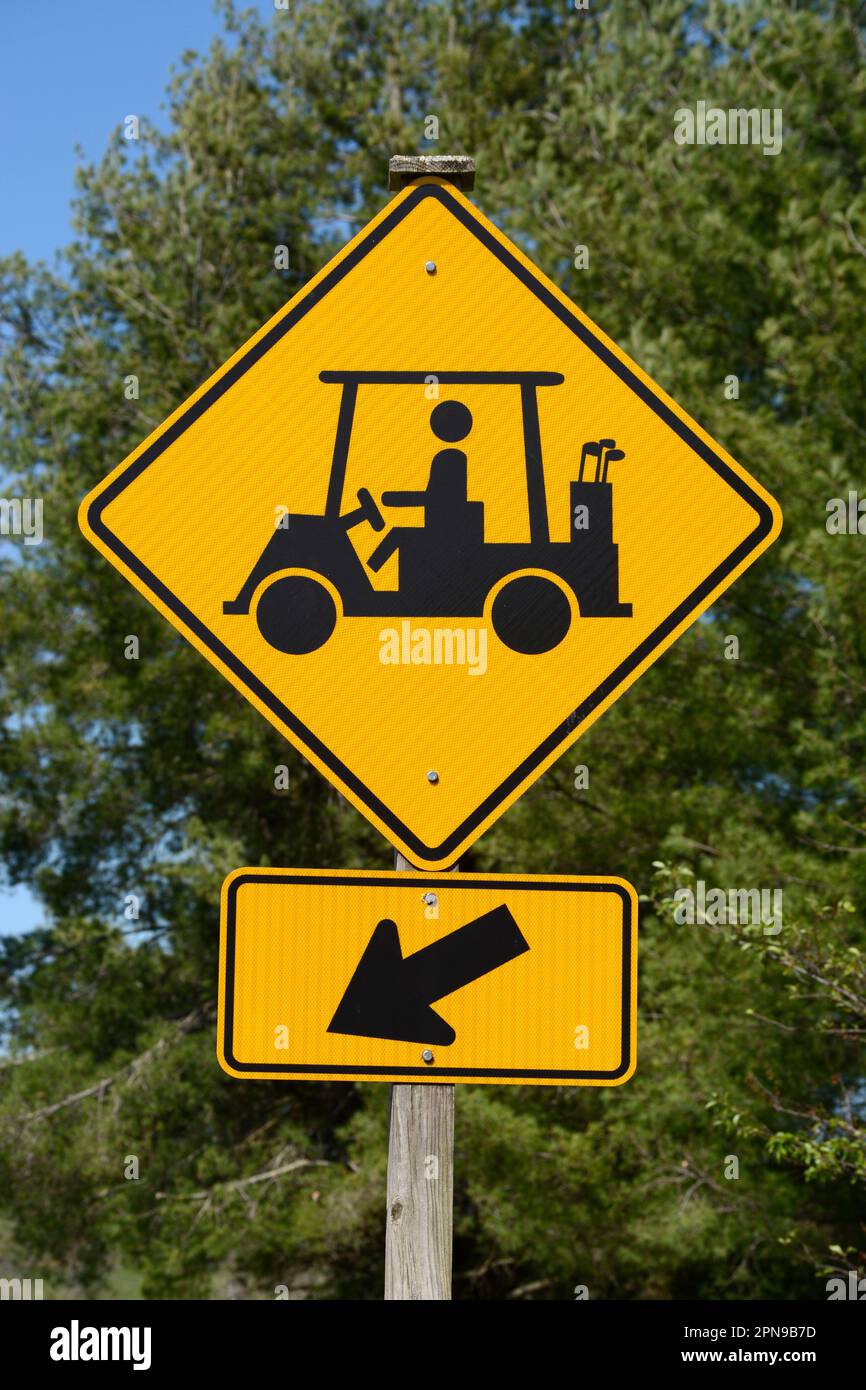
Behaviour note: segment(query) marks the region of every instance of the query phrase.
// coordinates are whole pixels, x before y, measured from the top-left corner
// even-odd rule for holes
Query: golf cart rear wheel
[[[256,609],[256,619],[259,630],[266,641],[275,649],[286,654],[305,654],[320,648],[332,634],[337,621],[337,609],[329,591],[315,579],[299,575],[290,575],[274,581],[262,593]]]
[[[550,580],[540,576],[521,576],[510,581],[499,591],[492,605],[491,618],[494,630],[502,643],[515,651],[525,654],[540,654],[551,650],[563,640],[571,624],[571,611],[568,599],[562,589]]]

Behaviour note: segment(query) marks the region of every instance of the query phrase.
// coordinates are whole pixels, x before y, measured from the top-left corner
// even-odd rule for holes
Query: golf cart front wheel
[[[333,598],[326,587],[313,578],[300,575],[290,575],[276,580],[265,589],[257,604],[256,619],[259,630],[266,641],[275,649],[286,654],[306,654],[320,648],[332,634],[337,621],[337,610]]]
[[[492,606],[491,619],[494,630],[504,645],[521,654],[542,654],[555,648],[567,634],[571,621],[571,609],[567,596],[559,586],[542,576],[524,575],[509,581],[497,594]]]

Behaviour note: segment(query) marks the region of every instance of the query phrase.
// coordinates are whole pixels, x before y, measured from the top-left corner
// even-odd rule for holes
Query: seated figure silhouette
[[[471,531],[481,543],[483,539],[483,503],[469,503],[467,496],[467,456],[461,449],[447,448],[438,452],[432,460],[427,486],[423,491],[392,491],[381,494],[385,506],[424,508],[424,529],[428,536],[458,537],[465,531]],[[453,444],[465,439],[472,427],[472,413],[459,401],[446,401],[437,405],[431,413],[430,426],[437,438],[446,443]],[[369,558],[368,566],[375,571],[381,568],[413,528],[395,528],[387,535]]]

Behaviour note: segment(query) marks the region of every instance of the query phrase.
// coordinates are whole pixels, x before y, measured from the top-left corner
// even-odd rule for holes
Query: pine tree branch
[[[155,1200],[205,1201],[221,1193],[240,1190],[250,1185],[276,1178],[305,1167],[322,1166],[334,1166],[330,1160],[297,1159],[287,1164],[246,1177],[215,1184],[209,1188],[190,1193],[156,1192]]]
[[[194,1010],[178,1023],[171,1034],[166,1035],[116,1073],[78,1092],[68,1095],[49,1105],[14,1118],[10,1123],[17,1124],[44,1120],[61,1111],[94,1096],[101,1098],[123,1079],[133,1077],[157,1055],[186,1035],[197,1030],[212,1019],[214,1011],[213,1003]]]

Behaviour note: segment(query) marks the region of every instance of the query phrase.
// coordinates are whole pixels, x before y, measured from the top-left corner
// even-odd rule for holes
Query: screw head
[[[438,900],[437,895],[432,892],[428,892],[422,895],[422,901],[426,904],[432,906],[437,904]]]
[[[435,274],[437,270],[437,264],[433,261],[427,261],[425,265],[425,269],[427,273],[431,276]]]
[[[425,1049],[421,1055],[423,1062],[428,1065],[432,1064],[435,1061],[433,1052],[429,1049]]]
[[[439,774],[434,770],[430,770],[427,774],[427,778],[428,782],[434,785],[439,782]]]

